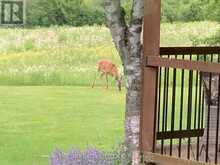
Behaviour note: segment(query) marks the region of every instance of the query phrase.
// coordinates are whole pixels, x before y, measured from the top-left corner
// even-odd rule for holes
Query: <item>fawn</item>
[[[101,73],[100,77],[101,79],[104,75],[106,79],[106,89],[108,89],[108,75],[109,75],[115,78],[117,86],[119,90],[120,91],[121,91],[122,81],[122,76],[119,76],[118,69],[116,65],[112,63],[112,61],[111,60],[107,60],[103,59],[104,60],[101,60],[97,62],[98,72],[100,72]],[[92,89],[94,87],[96,79],[96,75],[92,85]]]

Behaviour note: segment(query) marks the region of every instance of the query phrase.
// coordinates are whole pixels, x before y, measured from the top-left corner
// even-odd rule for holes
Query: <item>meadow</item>
[[[120,61],[114,46],[108,29],[102,26],[94,26],[92,27],[57,27],[43,28],[21,29],[0,29],[0,85],[63,85],[86,86],[90,85],[95,76],[96,68],[96,62],[101,59],[110,59],[120,67]],[[203,39],[214,34],[220,26],[218,23],[212,22],[196,22],[194,23],[184,23],[162,24],[161,29],[161,46],[189,46],[195,44],[195,39]],[[120,68],[121,74],[123,70]],[[100,80],[97,84],[101,84]]]
[[[90,86],[96,74],[96,62],[101,59],[105,58],[110,59],[119,66],[121,73],[120,61],[107,28],[103,26],[83,27],[53,26],[48,28],[39,27],[31,28],[11,28],[0,28],[0,110],[1,114],[0,119],[0,164],[9,165],[44,165],[48,164],[48,159],[51,152],[57,148],[67,151],[71,149],[71,147],[84,148],[92,145],[103,150],[109,150],[123,140],[123,131],[125,90],[118,92],[112,79],[110,89],[106,90],[102,87],[103,81],[99,80],[96,87],[93,90]],[[161,46],[189,46],[194,45],[196,39],[203,39],[214,34],[220,26],[217,22],[196,22],[194,23],[184,23],[162,24],[161,29]]]

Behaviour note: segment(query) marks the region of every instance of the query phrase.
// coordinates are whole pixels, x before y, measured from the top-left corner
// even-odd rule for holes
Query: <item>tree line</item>
[[[105,17],[103,7],[103,0],[28,0],[27,3],[27,21],[28,25],[35,26],[66,25],[79,26],[88,25],[92,25],[96,24],[98,25],[105,24]],[[207,20],[216,21],[220,21],[220,10],[219,8],[220,4],[220,0],[162,0],[162,9],[161,20],[164,22],[168,22],[181,21],[185,22],[190,21],[200,21]],[[126,15],[127,20],[129,20],[130,15],[126,13],[130,13],[132,0],[121,0],[123,5],[124,10]]]

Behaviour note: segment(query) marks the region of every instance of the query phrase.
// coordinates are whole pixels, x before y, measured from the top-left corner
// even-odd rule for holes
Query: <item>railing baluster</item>
[[[155,145],[156,147],[156,138],[155,138],[157,130],[156,132],[156,130],[157,126],[156,128],[157,122],[157,110],[159,105],[158,100],[158,90],[159,92],[158,87],[159,81],[158,83],[159,77],[158,78],[159,74],[159,70],[157,68],[156,75],[157,75],[156,78],[157,87],[155,89],[155,105],[154,109],[155,107],[154,112],[155,113],[154,120],[154,127],[153,131],[154,129],[153,136],[154,134],[153,143],[153,151],[154,153],[156,149]]]
[[[187,130],[190,130],[191,128],[191,122],[192,118],[191,120],[192,112],[192,101],[193,89],[192,91],[193,87],[193,72],[191,69],[189,72],[189,83],[188,98],[188,105],[187,120]],[[187,158],[190,159],[190,154],[191,142],[191,138],[188,138],[187,154]],[[192,55],[190,55],[190,60],[192,59]]]
[[[184,94],[184,81],[185,83],[184,78],[185,75],[183,74],[185,73],[184,69],[182,69],[181,78],[181,89],[180,104],[180,116],[179,125],[179,129],[182,130],[183,120],[183,108]],[[178,156],[181,157],[182,142],[182,140],[180,137],[179,142],[179,147]],[[182,55],[182,59],[184,59],[184,55]]]
[[[161,85],[162,81],[161,83],[162,79],[161,81],[162,77],[161,79],[162,73],[161,74],[162,70],[162,69],[160,66],[159,71],[159,85],[158,89],[159,87],[158,94],[158,109],[157,107],[158,111],[158,113],[157,117],[158,115],[157,120],[157,130],[160,131],[160,114],[161,110],[160,112],[161,105],[160,107],[161,103],[160,104],[161,100]]]
[[[205,102],[205,92],[203,89],[202,98],[202,117],[201,124],[201,128],[204,127],[204,116]],[[206,63],[207,60],[206,55],[204,55],[204,60]],[[203,77],[202,78],[203,80]]]
[[[207,132],[206,147],[206,157],[205,159],[207,163],[209,160],[209,139],[210,133],[209,135],[210,129],[210,112],[211,108],[212,94],[212,73],[209,73],[209,87],[207,93],[208,91],[208,107],[207,122]],[[211,61],[213,61],[213,55],[211,55]]]
[[[166,82],[167,80],[166,86],[167,84],[166,93],[166,100],[165,115],[165,131],[167,131],[168,119],[168,111],[169,105],[168,107],[169,103],[169,76],[170,78],[169,73],[170,69],[168,67],[167,73],[167,77]],[[170,58],[169,54],[168,57],[169,58]]]
[[[201,124],[201,106],[202,102],[201,104],[202,96],[201,97],[202,92],[202,73],[200,73],[199,86],[199,94],[198,109],[198,129],[202,128],[200,124]],[[196,160],[199,160],[200,144],[200,137],[197,137],[197,148],[196,152],[197,150],[196,155]]]
[[[198,101],[197,103],[198,99],[197,101],[198,97],[198,85],[199,77],[199,73],[200,72],[196,71],[196,77],[195,92],[195,102],[194,106],[195,104],[194,109],[194,129],[196,129],[197,125],[197,105]],[[197,61],[199,61],[199,56],[197,56]]]
[[[163,78],[164,82],[164,86],[163,97],[163,108],[162,113],[163,111],[162,122],[162,132],[165,132],[165,114],[166,100],[166,95],[167,81],[166,82],[167,76],[167,68],[164,68],[165,72],[164,70],[164,80]],[[161,143],[161,154],[164,154],[164,141],[162,138]]]
[[[217,114],[216,129],[216,137],[215,152],[215,162],[217,165],[218,161],[218,157],[219,143],[218,139],[219,137],[219,122],[220,108],[220,74],[218,74],[218,99],[217,110]],[[220,55],[218,55],[218,64],[220,61]]]
[[[201,118],[202,116],[201,124],[201,128],[205,127],[204,126],[204,116],[205,102],[205,93],[203,88],[202,95],[202,113]]]
[[[175,127],[174,129],[175,121],[175,112],[176,96],[176,69],[173,69],[173,80],[172,95],[172,107],[171,122],[171,131],[174,131]],[[173,148],[172,149],[173,145],[173,139],[170,139],[170,156],[172,156],[172,152]],[[177,58],[177,56],[174,57]]]

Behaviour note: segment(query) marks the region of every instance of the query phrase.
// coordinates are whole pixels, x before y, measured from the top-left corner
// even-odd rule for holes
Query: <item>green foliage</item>
[[[166,22],[174,22],[177,16],[177,13],[175,13],[175,10],[173,10],[175,3],[171,2],[173,1],[168,2],[162,1],[162,7],[163,5],[161,16],[162,16],[162,20]]]
[[[180,1],[172,0],[163,0],[162,3],[162,20],[166,22],[183,21],[185,22],[190,21],[200,21],[205,19],[205,14],[207,2],[206,2],[202,0],[178,0]]]
[[[218,21],[220,24],[220,1],[218,0],[210,0],[210,2],[208,6],[206,11],[208,12],[207,15],[207,19],[212,20]],[[207,37],[205,40],[201,41],[207,45],[218,46],[216,45],[220,46],[220,27],[218,31],[219,32],[217,32],[210,37]]]
[[[206,5],[203,1],[199,0],[193,0],[195,1],[190,0],[188,4],[188,5],[185,6],[185,10],[181,11],[183,12],[182,15],[182,20],[185,21],[199,21],[204,20],[204,10],[205,12],[204,6]]]
[[[125,16],[126,21],[129,22],[129,21],[131,17],[132,4],[132,0],[122,0],[122,3],[121,3],[126,15]]]
[[[220,1],[218,0],[209,0],[209,2],[206,9],[206,15],[207,19],[216,21],[220,22]]]
[[[56,25],[70,25],[77,26],[99,24],[97,25],[105,24],[104,10],[102,4],[103,0],[27,0],[27,23],[30,25],[41,25],[45,26]],[[218,0],[162,0],[162,21],[165,22],[183,21],[185,22],[190,21],[194,21],[209,20],[216,21],[220,20],[220,1]],[[130,20],[132,8],[132,0],[121,0],[123,8],[125,9],[127,22]]]
[[[31,25],[41,25],[45,26],[56,25],[67,25],[80,26],[84,25],[103,24],[104,22],[104,13],[99,2],[95,2],[89,6],[89,5],[86,0],[30,0],[32,1],[28,1],[27,8],[27,23]]]

